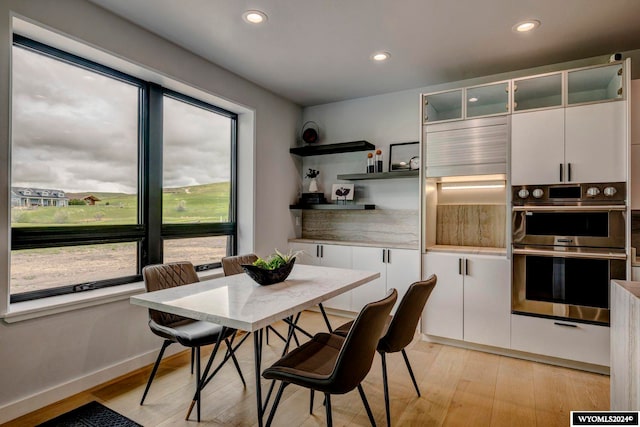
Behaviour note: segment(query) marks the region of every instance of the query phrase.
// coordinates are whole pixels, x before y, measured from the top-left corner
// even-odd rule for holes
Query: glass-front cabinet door
[[[431,123],[449,120],[459,120],[463,118],[462,107],[462,99],[463,89],[458,89],[449,91],[423,95],[423,100],[424,104],[423,109],[423,117],[424,123]]]
[[[466,89],[465,101],[466,103],[466,118],[472,118],[481,116],[485,116],[509,113],[509,81],[504,81],[487,85],[472,87]]]
[[[513,85],[513,112],[545,108],[562,107],[562,73],[556,73],[554,74],[546,75],[514,80]]]
[[[598,102],[623,98],[623,72],[624,64],[620,63],[614,63],[614,64],[577,70],[568,72],[568,105],[583,103]]]

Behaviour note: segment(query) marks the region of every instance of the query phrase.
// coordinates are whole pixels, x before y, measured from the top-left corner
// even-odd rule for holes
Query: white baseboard
[[[4,423],[61,400],[109,381],[133,371],[154,363],[160,349],[157,349],[152,351],[130,358],[118,363],[50,388],[20,399],[0,407],[0,424]],[[168,348],[163,359],[186,349],[180,346],[173,348]]]

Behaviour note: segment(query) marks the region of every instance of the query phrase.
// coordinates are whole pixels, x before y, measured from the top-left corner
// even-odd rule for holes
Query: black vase
[[[295,257],[286,264],[278,268],[271,270],[264,269],[260,267],[249,264],[243,264],[242,267],[249,277],[259,284],[265,286],[277,283],[282,282],[289,276],[295,263]]]

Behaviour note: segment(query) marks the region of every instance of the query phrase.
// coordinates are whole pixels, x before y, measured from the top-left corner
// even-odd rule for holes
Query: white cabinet
[[[625,102],[606,102],[601,103],[555,109],[535,111],[512,115],[512,125],[511,176],[513,185],[546,184],[573,182],[617,182],[626,181],[626,151]]]
[[[505,348],[510,347],[510,304],[509,263],[506,258],[491,256],[436,253],[428,253],[425,257],[425,267],[426,277],[435,273],[438,277],[437,284],[428,301],[423,318],[423,330],[426,334]]]
[[[610,332],[609,327],[579,323],[568,321],[517,315],[512,315],[512,326],[511,345],[512,349],[566,359],[605,366],[609,366],[610,342]]]
[[[315,244],[292,242],[289,246],[292,251],[303,251],[297,258],[296,262],[303,264],[316,265],[340,268],[351,268],[352,264],[352,248],[348,246],[320,244]],[[351,292],[346,292],[326,301],[322,304],[327,307],[343,310],[351,311]]]
[[[412,283],[419,280],[420,274],[420,256],[417,250],[394,249],[369,247],[352,247],[352,269],[379,272],[380,278],[356,288],[352,291],[351,310],[358,313],[367,303],[383,298],[389,289],[394,288],[398,291],[398,303]]]
[[[560,170],[564,161],[564,109],[549,109],[516,114],[512,115],[511,160],[511,177],[512,185],[549,184],[560,182]]]
[[[627,180],[626,155],[627,146],[626,129],[626,104],[622,102],[608,102],[565,108],[565,156],[567,167],[567,174],[566,181],[575,182],[623,182]]]

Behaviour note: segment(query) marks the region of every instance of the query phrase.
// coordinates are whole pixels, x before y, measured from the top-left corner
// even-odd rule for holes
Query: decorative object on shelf
[[[411,158],[409,162],[409,169],[412,170],[419,170],[420,166],[420,158],[419,156],[415,156]]]
[[[314,144],[318,142],[320,133],[319,130],[319,126],[315,122],[311,121],[307,121],[307,122],[303,124],[301,132],[301,138],[305,143],[310,144]]]
[[[368,153],[367,156],[367,167],[366,169],[367,173],[375,173],[375,166],[373,157],[373,153]]]
[[[276,252],[266,259],[259,258],[252,264],[243,264],[242,267],[249,277],[250,277],[259,284],[265,286],[270,285],[284,281],[288,277],[292,270],[298,253],[293,253],[283,254],[276,249]]]
[[[392,144],[390,145],[389,154],[389,171],[412,170],[411,165],[412,161],[419,166],[420,161],[419,158],[419,143],[417,142],[411,142]]]
[[[354,201],[354,196],[355,188],[354,184],[333,184],[332,191],[331,200],[335,200],[338,204],[342,203],[346,203],[348,201]]]
[[[310,168],[308,173],[306,175],[307,178],[310,178],[309,189],[309,193],[314,193],[319,192],[319,191],[316,178],[320,173],[320,171],[313,169]]]
[[[375,155],[375,172],[378,173],[382,173],[383,171],[383,162],[382,151],[379,149],[377,149]]]

